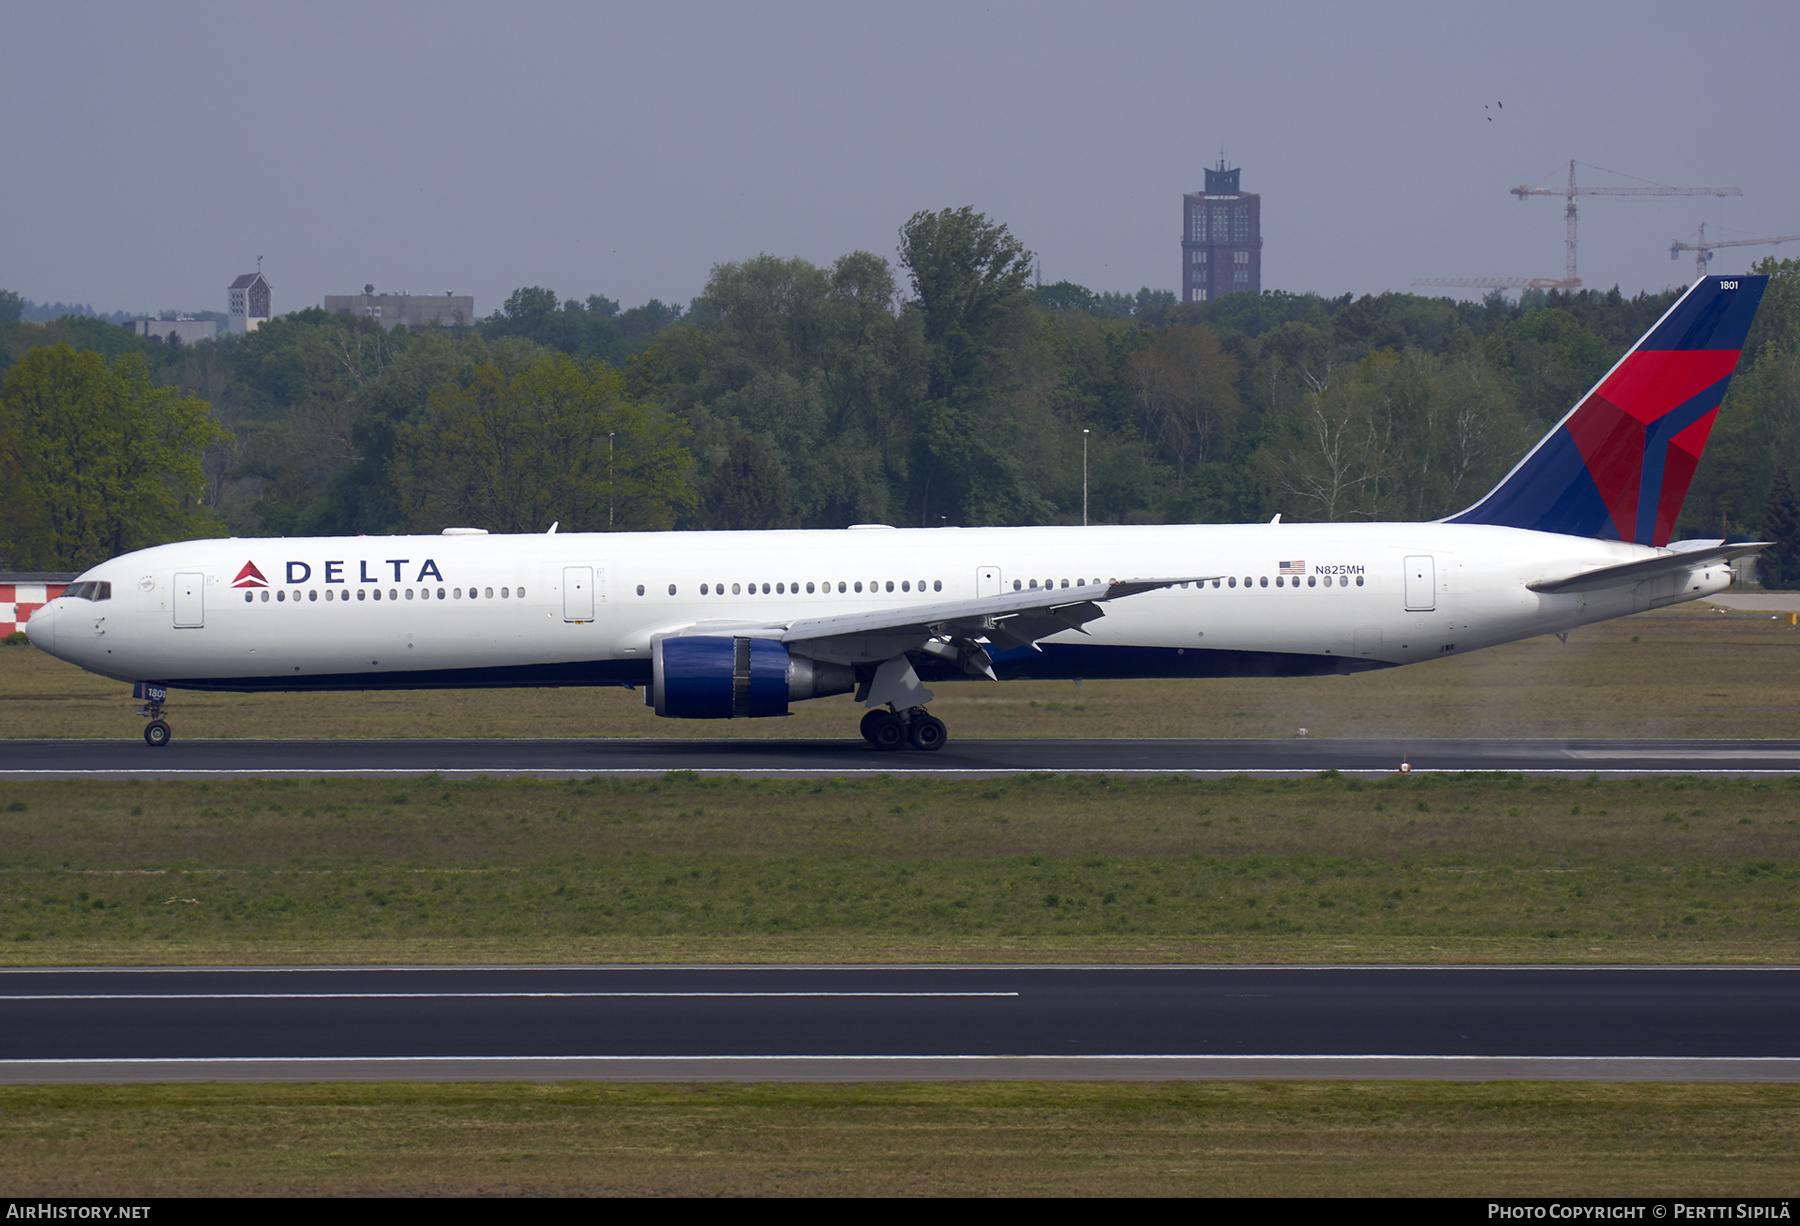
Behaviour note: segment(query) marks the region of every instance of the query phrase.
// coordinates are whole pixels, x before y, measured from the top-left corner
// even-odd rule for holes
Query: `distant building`
[[[138,336],[159,339],[167,344],[171,336],[177,337],[182,344],[192,344],[198,341],[215,338],[217,334],[217,322],[213,320],[197,320],[183,317],[174,319],[134,319],[122,325]]]
[[[378,320],[386,331],[404,323],[409,328],[459,326],[475,322],[472,296],[413,294],[409,292],[376,294],[373,285],[366,285],[363,293],[356,295],[328,295],[323,299],[326,312],[368,317]]]
[[[271,317],[271,292],[269,284],[260,272],[241,275],[229,285],[228,334],[240,334],[253,331]]]
[[[1260,263],[1262,240],[1260,229],[1260,195],[1242,193],[1239,184],[1240,168],[1227,169],[1222,157],[1217,168],[1205,169],[1205,191],[1185,194],[1182,248],[1182,301],[1204,302],[1235,292],[1261,292]]]

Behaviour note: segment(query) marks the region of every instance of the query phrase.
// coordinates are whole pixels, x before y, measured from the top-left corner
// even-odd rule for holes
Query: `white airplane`
[[[1731,583],[1730,561],[1763,545],[1668,540],[1767,280],[1750,276],[1699,281],[1490,494],[1461,514],[1427,523],[897,529],[871,525],[828,531],[492,535],[453,527],[440,536],[200,540],[145,549],[98,565],[29,619],[30,642],[57,657],[134,687],[151,747],[171,739],[163,708],[169,688],[239,691],[641,685],[658,715],[702,720],[786,715],[790,702],[852,692],[867,710],[860,731],[877,748],[940,749],[947,730],[927,709],[930,682],[956,679],[1301,676],[1357,672],[1452,655],[1705,596]]]

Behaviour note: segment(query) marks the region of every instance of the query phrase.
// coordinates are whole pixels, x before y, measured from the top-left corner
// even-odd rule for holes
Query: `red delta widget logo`
[[[402,582],[409,582],[402,571],[412,566],[412,559],[385,559],[374,564],[378,570],[390,569],[392,573],[370,573],[371,560],[356,561],[357,577],[353,579],[346,577],[344,568],[351,564],[343,560],[328,560],[321,563],[321,581],[328,584]],[[231,584],[233,588],[265,588],[271,585],[254,561],[246,561]],[[290,560],[285,562],[285,581],[292,586],[313,581],[314,565],[308,561]],[[444,579],[435,561],[427,557],[419,566],[416,575],[410,582],[421,583],[428,579],[442,583]]]

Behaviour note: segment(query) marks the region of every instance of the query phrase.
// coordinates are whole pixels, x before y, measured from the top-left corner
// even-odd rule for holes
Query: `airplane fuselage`
[[[795,619],[933,605],[1037,588],[1156,576],[1208,577],[1107,602],[1098,620],[992,656],[997,677],[1082,678],[1318,675],[1359,671],[1451,655],[1705,596],[1730,585],[1731,567],[1722,561],[1582,593],[1536,593],[1528,584],[1667,554],[1647,546],[1476,524],[1274,524],[1229,526],[859,529],[835,531],[481,535],[203,540],[162,546],[115,558],[81,577],[110,585],[108,600],[59,599],[32,617],[31,639],[54,655],[111,678],[194,689],[292,690],[647,683],[654,639],[663,635],[783,624]],[[849,665],[878,663],[893,647],[872,642],[864,658],[840,641],[832,653]],[[919,656],[919,676],[928,681],[966,675]]]

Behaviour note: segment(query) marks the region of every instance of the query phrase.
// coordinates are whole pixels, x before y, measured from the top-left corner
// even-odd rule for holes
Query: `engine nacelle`
[[[792,654],[786,644],[776,639],[728,636],[693,636],[657,639],[652,646],[653,679],[645,698],[659,716],[690,719],[756,718],[788,714],[788,702],[849,692],[857,687],[853,669]]]

